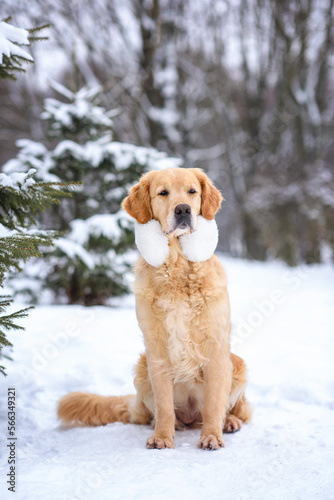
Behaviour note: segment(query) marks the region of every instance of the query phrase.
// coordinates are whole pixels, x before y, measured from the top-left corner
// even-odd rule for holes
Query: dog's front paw
[[[199,448],[207,450],[217,450],[220,448],[224,447],[224,443],[223,439],[222,434],[217,435],[213,434],[202,434],[198,446]]]
[[[174,446],[174,440],[173,436],[164,436],[157,434],[154,433],[147,441],[146,443],[146,447],[150,449],[154,449],[173,448]]]

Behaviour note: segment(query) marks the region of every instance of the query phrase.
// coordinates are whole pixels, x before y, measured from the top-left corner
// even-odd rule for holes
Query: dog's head
[[[152,171],[144,175],[136,185],[131,188],[129,194],[122,203],[123,208],[140,223],[144,224],[155,218],[159,221],[165,233],[177,236],[196,230],[197,226],[197,216],[201,214],[205,219],[212,220],[219,209],[223,198],[202,170],[195,168],[186,169],[182,168],[172,168],[160,171]]]

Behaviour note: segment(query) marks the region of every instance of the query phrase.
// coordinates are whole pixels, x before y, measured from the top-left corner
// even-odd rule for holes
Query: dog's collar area
[[[218,229],[215,220],[207,220],[202,216],[198,216],[197,223],[197,230],[189,234],[180,235],[179,240],[184,255],[190,262],[203,262],[209,259],[213,255],[218,243]],[[154,267],[161,267],[167,259],[169,254],[169,241],[167,237],[163,232],[160,224],[157,220],[153,219],[146,224],[135,223],[135,242],[140,253],[147,263]]]

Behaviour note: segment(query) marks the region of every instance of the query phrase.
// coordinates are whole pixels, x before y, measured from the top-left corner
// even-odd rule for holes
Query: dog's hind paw
[[[236,432],[240,430],[242,426],[242,422],[239,418],[232,414],[230,414],[226,416],[226,418],[224,426],[224,432],[228,433],[232,433]]]

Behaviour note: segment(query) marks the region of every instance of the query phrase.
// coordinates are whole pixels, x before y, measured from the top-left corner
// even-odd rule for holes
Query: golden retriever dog
[[[230,308],[225,271],[216,255],[203,262],[190,262],[183,253],[179,240],[180,235],[196,230],[198,215],[211,221],[221,206],[222,196],[201,169],[170,168],[162,171],[152,171],[144,175],[136,185],[132,187],[122,206],[139,224],[145,224],[154,219],[160,222],[162,230],[168,237],[169,251],[168,259],[158,268],[151,266],[141,256],[136,266],[134,287],[137,319],[144,336],[145,353],[141,355],[135,370],[134,383],[138,394],[126,396],[103,396],[76,392],[68,394],[59,401],[58,417],[67,423],[79,423],[87,425],[101,425],[118,421],[123,423],[146,424],[153,423],[154,429],[153,435],[147,440],[147,448],[173,448],[175,429],[190,427],[201,427],[199,447],[208,450],[215,450],[224,446],[223,432],[235,432],[251,419],[251,408],[245,397],[246,368],[243,360],[230,352]]]

